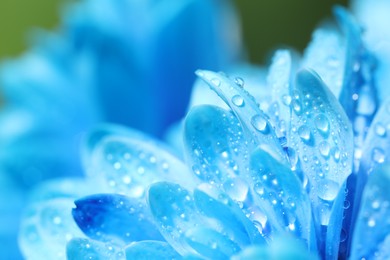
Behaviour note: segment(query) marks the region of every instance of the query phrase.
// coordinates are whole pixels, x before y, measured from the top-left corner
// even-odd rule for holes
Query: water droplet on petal
[[[282,98],[283,105],[284,103],[287,107],[288,106],[291,104],[292,99],[290,95],[283,95]]]
[[[297,100],[293,100],[291,104],[292,104],[293,110],[296,113],[294,114],[300,115],[301,113],[301,105],[299,101]]]
[[[251,124],[252,124],[254,128],[261,132],[265,134],[268,133],[268,123],[265,118],[264,118],[259,115],[254,115],[251,120]]]
[[[236,85],[240,87],[244,87],[245,82],[244,81],[241,77],[236,77],[234,81],[235,81]]]
[[[298,133],[301,139],[306,143],[310,143],[312,137],[311,136],[311,132],[309,128],[307,126],[303,125],[298,128]]]
[[[322,179],[318,184],[318,197],[323,200],[329,201],[333,201],[336,197],[338,193],[339,189],[339,185],[338,183],[328,179]]]
[[[244,100],[241,95],[234,95],[232,98],[232,103],[238,107],[240,107],[244,106]]]
[[[225,191],[233,200],[238,201],[245,201],[246,198],[249,190],[247,183],[242,180],[239,178],[233,178],[235,179],[230,179],[226,181],[223,185]]]
[[[371,157],[372,155],[372,160],[376,162],[377,163],[383,163],[385,160],[385,152],[380,148],[374,148],[372,151]]]
[[[316,116],[314,120],[315,125],[321,134],[326,135],[329,133],[329,122],[328,118],[324,115],[322,114],[320,114]]]
[[[374,127],[375,127],[374,129],[376,134],[380,137],[384,137],[386,134],[386,129],[383,124],[379,122],[380,123],[376,123]]]
[[[323,157],[328,158],[330,154],[330,146],[328,142],[326,141],[321,142],[319,145],[318,145],[320,153]]]

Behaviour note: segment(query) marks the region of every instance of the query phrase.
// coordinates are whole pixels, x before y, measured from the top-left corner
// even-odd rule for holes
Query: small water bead
[[[386,129],[385,127],[382,123],[378,122],[380,123],[376,123],[374,127],[375,133],[377,135],[380,137],[385,137],[386,135]]]
[[[318,146],[320,153],[323,157],[328,158],[330,154],[330,146],[328,142],[326,141],[322,141]]]
[[[376,225],[376,221],[372,218],[370,218],[367,223],[368,227],[374,227]]]
[[[234,95],[232,98],[232,102],[235,106],[240,107],[244,106],[245,103],[243,97],[240,95]]]
[[[221,81],[217,78],[213,78],[212,80],[211,78],[211,83],[218,87],[221,85]]]
[[[251,122],[252,126],[257,130],[264,134],[267,134],[269,130],[268,127],[269,129],[268,123],[266,119],[259,115],[256,115],[252,117]]]
[[[372,208],[375,209],[379,209],[380,206],[380,202],[378,200],[374,200],[371,205]]]
[[[298,128],[298,134],[302,140],[303,141],[308,144],[312,142],[311,141],[312,138],[310,129],[307,126],[303,125]]]
[[[284,105],[289,106],[291,103],[292,99],[290,95],[283,95],[282,97],[282,101]]]
[[[328,179],[322,179],[318,184],[318,197],[323,200],[329,201],[333,201],[337,196],[339,189],[339,185],[338,183]]]
[[[337,162],[340,160],[340,153],[341,153],[339,148],[338,147],[334,147],[333,149],[332,147],[332,152],[334,160]]]
[[[245,83],[243,79],[240,77],[236,77],[234,81],[236,85],[242,88],[243,88]]]
[[[328,118],[324,115],[322,114],[320,114],[316,116],[314,120],[314,123],[319,132],[323,135],[328,135],[329,133],[329,126],[330,126]]]
[[[371,157],[374,162],[379,163],[383,163],[385,160],[385,152],[380,148],[374,148],[372,151]]]
[[[296,113],[294,114],[300,115],[302,111],[301,110],[301,105],[299,101],[295,100],[293,100],[291,104],[294,112]]]

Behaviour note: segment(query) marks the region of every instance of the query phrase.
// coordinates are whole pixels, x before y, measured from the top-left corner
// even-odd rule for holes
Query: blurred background
[[[312,31],[323,19],[331,17],[332,6],[338,4],[346,6],[348,1],[344,0],[296,0],[292,1],[286,0],[263,0],[259,1],[249,0],[235,0],[239,10],[243,26],[243,36],[252,62],[259,63],[263,63],[267,61],[268,53],[274,49],[283,45],[292,47],[302,51],[310,39]],[[0,59],[15,57],[28,47],[28,36],[32,28],[36,28],[55,29],[59,22],[60,8],[64,3],[77,0],[0,0]]]

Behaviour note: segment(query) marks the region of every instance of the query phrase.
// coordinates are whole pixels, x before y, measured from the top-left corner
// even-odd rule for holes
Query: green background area
[[[303,49],[309,41],[311,33],[321,20],[327,17],[331,17],[331,10],[333,5],[338,4],[346,5],[346,0],[337,1],[333,0],[236,0],[236,1],[242,21],[244,39],[252,61],[259,63],[264,62],[268,52],[281,45],[285,45],[293,47],[299,50]],[[28,47],[28,34],[32,28],[39,28],[54,29],[59,22],[60,6],[67,0],[0,0],[0,59],[8,57],[15,57]]]

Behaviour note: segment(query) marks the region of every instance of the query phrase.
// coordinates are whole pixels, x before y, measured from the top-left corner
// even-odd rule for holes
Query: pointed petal
[[[389,244],[390,237],[390,193],[388,192],[390,184],[390,168],[388,164],[379,167],[370,175],[366,186],[363,193],[361,207],[358,216],[355,228],[351,251],[351,259],[356,259],[367,258],[365,259],[377,258],[377,252],[389,254],[389,250],[384,247]]]
[[[142,241],[133,243],[126,247],[125,251],[127,260],[137,259],[138,260],[145,260],[160,259],[164,260],[181,259],[181,257],[168,243],[160,241],[155,241],[149,240],[151,241]]]
[[[124,260],[125,256],[123,251],[110,244],[103,243],[88,239],[89,238],[74,238],[69,241],[66,247],[66,259],[70,260],[87,259],[97,259]]]
[[[274,129],[270,123],[267,115],[261,110],[253,97],[240,86],[228,78],[220,74],[209,71],[197,71],[197,75],[208,83],[209,87],[217,93],[220,97],[233,111],[242,124],[244,131],[245,139],[254,147],[261,145],[266,147],[270,150],[275,152],[279,159],[286,162],[285,154],[275,133]]]
[[[88,236],[93,239],[105,242],[114,242],[126,244],[136,241],[152,239],[157,240],[164,240],[153,223],[148,208],[138,199],[134,199],[118,194],[97,194],[80,199],[75,201],[76,207],[72,211],[73,216],[75,221],[82,231]]]

